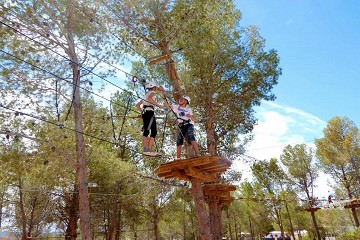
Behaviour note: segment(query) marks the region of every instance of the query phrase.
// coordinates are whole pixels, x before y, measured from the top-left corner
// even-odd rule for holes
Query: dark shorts
[[[186,137],[186,139],[189,144],[193,141],[196,141],[194,133],[194,125],[192,124],[187,124],[180,127],[177,139],[177,146],[183,145],[184,137]]]
[[[143,136],[148,137],[150,134],[150,137],[154,137],[155,138],[157,134],[157,131],[156,118],[154,114],[154,111],[144,111],[142,115],[143,121]]]

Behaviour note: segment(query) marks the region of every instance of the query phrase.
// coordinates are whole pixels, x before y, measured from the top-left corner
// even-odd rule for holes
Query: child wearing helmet
[[[196,157],[199,153],[198,145],[195,138],[194,131],[194,127],[195,117],[192,112],[192,109],[188,105],[190,104],[191,100],[189,96],[184,96],[179,100],[179,104],[169,105],[163,92],[164,103],[165,107],[172,110],[177,116],[177,120],[179,125],[179,131],[176,146],[177,144],[176,158],[179,159],[181,158],[181,152],[184,139],[185,135],[187,138],[187,142],[192,145]]]
[[[139,111],[142,112],[143,126],[143,135],[142,140],[143,150],[143,154],[149,156],[154,156],[159,155],[155,152],[151,152],[152,146],[155,140],[157,133],[156,118],[154,112],[155,105],[161,109],[164,108],[154,100],[154,95],[155,97],[156,89],[162,91],[162,87],[157,86],[155,82],[149,81],[145,83],[146,92],[144,98],[137,103],[136,106]]]

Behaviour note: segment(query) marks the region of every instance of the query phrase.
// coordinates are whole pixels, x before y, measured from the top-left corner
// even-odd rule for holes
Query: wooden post
[[[192,186],[191,191],[193,195],[194,199],[195,207],[197,215],[200,228],[200,230],[201,240],[209,240],[213,239],[211,234],[209,221],[208,217],[206,213],[206,207],[202,189],[201,182],[199,179],[193,178],[192,177],[191,182]]]
[[[231,166],[231,162],[224,157],[216,156],[204,156],[200,157],[182,160],[177,160],[167,163],[162,164],[156,169],[154,171],[159,177],[170,178],[177,178],[183,180],[190,181],[192,185],[191,190],[194,200],[201,236],[201,240],[217,240],[221,234],[221,208],[224,203],[230,199],[229,189],[236,188],[235,186],[220,185],[220,191],[205,191],[204,188],[208,188],[209,186],[202,187],[203,181],[208,183],[217,181],[217,174],[226,171]],[[220,194],[220,201],[216,201],[209,207],[210,215],[207,214],[204,195],[214,194],[216,196]],[[217,236],[213,235],[211,230],[216,231]],[[210,221],[209,216],[209,215],[214,219]]]

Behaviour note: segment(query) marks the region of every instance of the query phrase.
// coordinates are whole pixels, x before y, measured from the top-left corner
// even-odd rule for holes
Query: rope
[[[120,143],[120,138],[122,134],[123,127],[125,123],[126,119],[126,116],[129,111],[130,103],[131,103],[130,99],[131,100],[130,96],[128,96],[127,101],[127,108],[125,108],[125,111],[123,117],[122,122],[119,133],[119,137],[118,139]]]
[[[55,83],[55,102],[57,117],[58,123],[60,120],[59,106],[58,101],[58,80],[56,80]]]
[[[115,143],[116,146],[116,141],[117,141],[116,137],[115,128],[113,117],[112,104],[110,101],[110,108],[111,122],[112,126],[113,136]]]
[[[64,122],[66,122],[70,113],[70,112],[72,108],[75,97],[76,87],[78,83],[79,85],[80,74],[80,70],[78,70],[78,73],[77,78],[73,87],[73,93],[71,103],[66,116]]]
[[[37,44],[41,46],[72,63],[75,64],[84,70],[92,74],[106,82],[119,89],[128,93],[133,94],[132,92],[117,85],[97,74],[92,71],[92,70],[88,69],[80,64],[73,61],[65,56],[43,44],[37,41],[33,38],[23,33],[9,25],[0,20],[0,23],[13,30],[13,31],[18,33],[31,40]],[[21,61],[41,70],[49,73],[49,71],[46,71],[39,67],[24,60],[17,57],[16,56],[4,51],[2,51],[2,52],[11,56],[14,58],[18,59]],[[111,66],[112,66],[121,71],[126,75],[138,78],[136,76],[122,70],[104,61],[106,63]],[[136,91],[137,98],[141,98],[138,94]],[[50,74],[56,77],[58,77],[53,74]],[[147,100],[143,99],[141,99],[145,101]],[[94,93],[93,93],[93,94],[97,95]],[[87,53],[90,55],[88,52]]]

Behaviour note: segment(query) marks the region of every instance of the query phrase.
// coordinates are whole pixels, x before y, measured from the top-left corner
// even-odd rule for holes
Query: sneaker
[[[143,155],[149,156],[153,156],[151,157],[156,156],[161,156],[161,154],[157,152],[153,152],[147,151],[148,152],[143,152]]]
[[[151,156],[151,152],[147,151],[145,151],[144,150],[143,155],[150,156]]]

